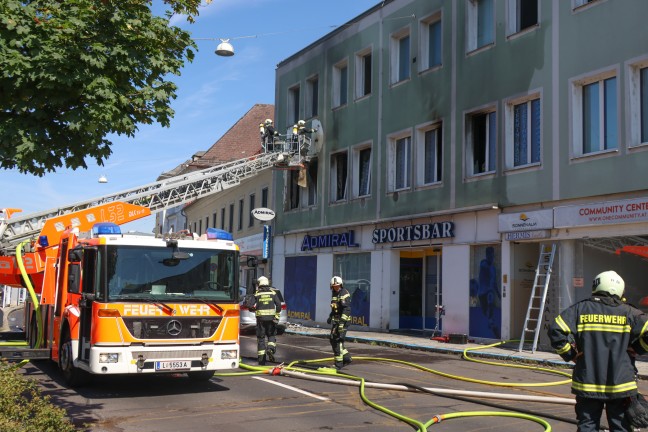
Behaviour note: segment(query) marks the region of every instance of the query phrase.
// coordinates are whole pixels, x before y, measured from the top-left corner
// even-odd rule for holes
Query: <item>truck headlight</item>
[[[221,359],[237,359],[238,357],[238,350],[223,350],[221,353]]]
[[[99,356],[99,363],[116,363],[118,362],[119,354],[117,353],[100,353]]]

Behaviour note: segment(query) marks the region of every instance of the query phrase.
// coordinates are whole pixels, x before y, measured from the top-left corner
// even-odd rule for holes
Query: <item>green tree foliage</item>
[[[21,172],[41,176],[63,166],[74,169],[87,167],[85,158],[93,158],[100,166],[110,156],[112,142],[105,138],[110,134],[134,136],[139,125],[157,123],[168,128],[173,114],[170,104],[176,96],[176,86],[169,78],[179,74],[185,60],[191,62],[197,48],[189,33],[168,23],[173,13],[183,13],[191,23],[198,12],[199,0],[165,0],[166,13],[162,17],[153,14],[151,0],[0,0],[0,169],[16,168]]]

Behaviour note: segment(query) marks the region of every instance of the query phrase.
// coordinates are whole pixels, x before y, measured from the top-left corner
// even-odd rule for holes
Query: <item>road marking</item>
[[[317,395],[300,389],[295,387],[280,383],[276,381],[260,377],[252,377],[255,379],[260,380],[294,391],[323,401],[328,401],[331,399]]]

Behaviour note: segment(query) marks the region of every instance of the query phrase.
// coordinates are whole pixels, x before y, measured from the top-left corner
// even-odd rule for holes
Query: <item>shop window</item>
[[[355,253],[353,254],[338,254],[334,255],[333,266],[333,275],[341,277],[344,282],[344,286],[349,292],[351,296],[351,306],[352,324],[363,326],[369,326],[370,314],[371,266],[371,253]]]
[[[471,266],[469,288],[470,301],[469,306],[469,332],[471,336],[495,339],[500,339],[501,333],[501,317],[502,319],[500,278],[501,272],[501,249],[499,245],[492,245],[471,246]]]

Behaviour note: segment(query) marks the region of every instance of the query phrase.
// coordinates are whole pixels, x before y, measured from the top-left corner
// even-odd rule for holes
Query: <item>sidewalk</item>
[[[468,348],[483,348],[481,349],[470,350],[467,354],[472,357],[478,357],[512,361],[535,363],[549,367],[572,368],[574,363],[565,363],[557,353],[536,350],[533,354],[530,350],[518,351],[519,344],[513,342],[494,347],[484,348],[489,345],[477,343],[455,344],[430,339],[430,336],[407,335],[394,332],[377,332],[357,330],[349,330],[346,337],[346,341],[392,347],[459,355],[463,354],[464,350]],[[285,333],[324,338],[328,338],[330,332],[328,328],[314,327],[308,327],[297,324],[289,324]],[[637,358],[636,365],[641,379],[648,379],[648,355]]]

